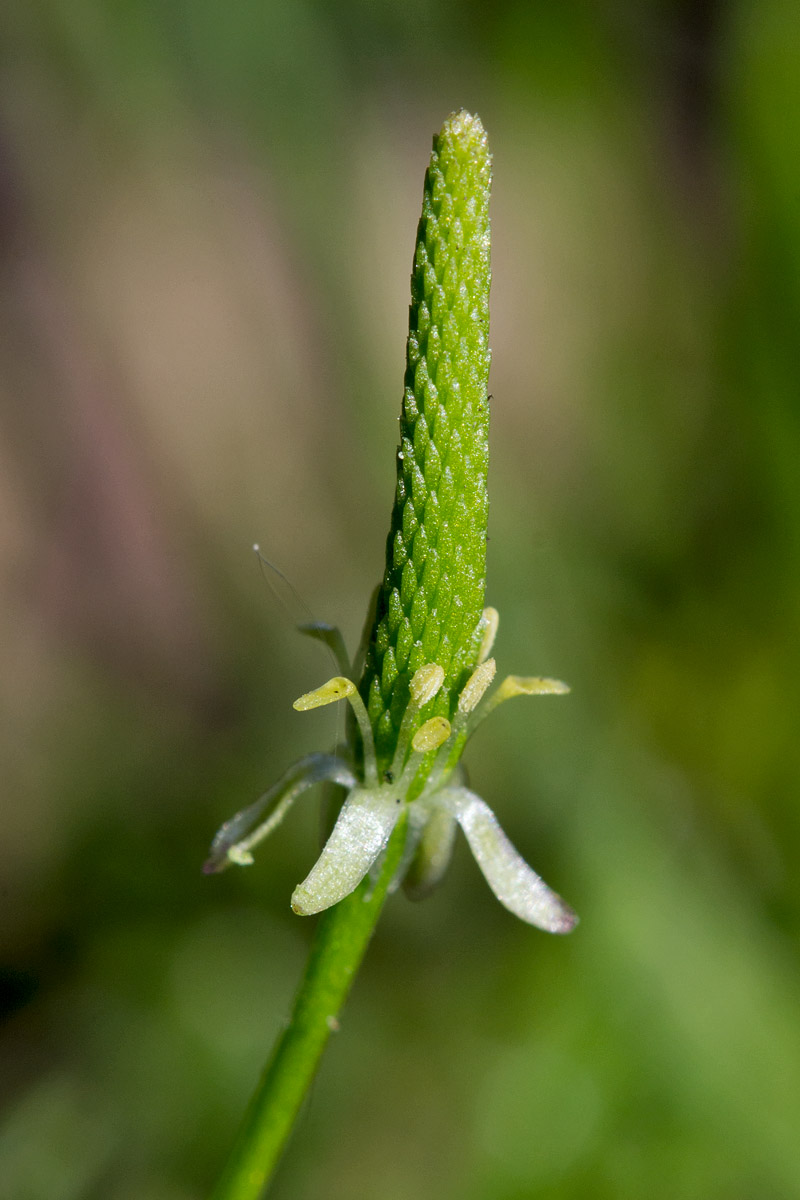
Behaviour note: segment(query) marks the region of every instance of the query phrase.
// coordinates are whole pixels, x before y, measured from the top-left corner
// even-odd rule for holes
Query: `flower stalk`
[[[232,865],[251,865],[255,847],[270,834],[299,796],[320,782],[334,783],[346,794],[334,827],[316,863],[291,896],[291,906],[298,915],[322,914],[292,1016],[259,1085],[213,1200],[258,1200],[272,1172],[348,992],[387,895],[402,883],[409,898],[423,898],[442,880],[459,826],[488,884],[505,907],[526,922],[553,933],[569,933],[578,918],[518,855],[485,802],[466,787],[459,760],[469,737],[490,711],[516,695],[561,694],[569,690],[561,681],[512,675],[495,687],[496,662],[491,656],[499,619],[495,609],[484,607],[487,519],[490,240],[488,211],[492,163],[480,119],[462,111],[450,116],[435,139],[425,183],[412,275],[409,329],[394,501],[385,567],[366,643],[363,672],[356,682],[339,631],[321,623],[300,627],[332,648],[342,673],[297,699],[294,706],[300,712],[344,700],[350,707],[348,745],[340,754],[314,753],[294,765],[261,799],[224,823],[215,837],[204,870],[211,875]]]
[[[398,827],[387,849],[381,873],[374,886],[365,880],[353,893],[321,916],[289,1025],[280,1036],[248,1108],[229,1158],[212,1194],[212,1200],[255,1200],[262,1195],[280,1158],[328,1040],[338,1028],[338,1018],[379,917],[403,850],[404,828]]]

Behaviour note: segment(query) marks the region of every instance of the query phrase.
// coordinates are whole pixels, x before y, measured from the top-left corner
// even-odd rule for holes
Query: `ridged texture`
[[[475,634],[484,604],[488,503],[487,499],[490,246],[489,207],[491,164],[486,134],[479,119],[463,111],[450,116],[435,139],[426,178],[411,283],[411,304],[396,490],[383,580],[360,688],[368,709],[381,765],[390,762],[409,695],[408,683],[416,668],[427,662],[439,663],[446,673],[442,692],[421,712],[419,723],[434,714],[453,715],[458,690],[476,661],[480,638]]]

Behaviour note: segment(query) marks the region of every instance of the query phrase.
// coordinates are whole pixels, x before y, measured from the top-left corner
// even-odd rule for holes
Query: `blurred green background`
[[[0,694],[2,766],[0,1192],[11,1200],[198,1200],[207,1194],[296,984],[313,925],[290,914],[287,898],[316,857],[320,821],[313,800],[293,815],[250,869],[204,879],[199,868],[216,825],[261,792],[293,758],[335,737],[331,711],[298,717],[290,701],[331,673],[321,650],[292,633],[292,616],[268,590],[248,547],[257,540],[321,618],[340,622],[352,646],[381,567],[391,501],[413,240],[432,133],[460,105],[481,113],[495,152],[490,602],[500,609],[499,670],[560,675],[574,686],[568,700],[518,702],[483,727],[468,753],[473,780],[523,853],[583,916],[573,937],[554,940],[517,922],[496,903],[462,844],[441,892],[421,906],[391,902],[278,1176],[275,1200],[641,1200],[780,1200],[800,1195],[800,779],[800,13],[794,0],[437,3],[300,0],[4,0],[0,22]]]

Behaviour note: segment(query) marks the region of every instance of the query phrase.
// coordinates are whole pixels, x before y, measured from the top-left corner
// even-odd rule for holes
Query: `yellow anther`
[[[478,664],[484,663],[491,653],[497,633],[499,621],[499,613],[494,607],[487,607],[482,611],[481,624],[483,628],[483,635],[478,657]]]
[[[417,708],[421,708],[437,694],[441,687],[445,677],[445,673],[442,667],[437,664],[430,663],[424,665],[417,670],[412,677],[409,685],[409,689],[412,702]]]
[[[445,717],[438,716],[430,719],[423,724],[413,737],[412,742],[412,749],[419,753],[426,753],[440,747],[450,737],[451,729],[450,723]]]
[[[493,658],[489,658],[478,666],[469,678],[458,699],[458,711],[463,714],[468,714],[474,710],[490,685],[496,673],[496,663]]]
[[[537,677],[508,676],[501,684],[493,698],[497,704],[512,697],[523,695],[545,695],[550,694],[557,695],[569,693],[570,689],[566,683],[553,679]]]
[[[355,684],[349,679],[339,676],[331,679],[317,689],[301,696],[292,704],[295,710],[304,711],[329,704],[351,696],[356,692]]]
[[[232,845],[227,852],[227,857],[230,862],[242,866],[252,865],[255,862],[252,854],[248,849],[243,849],[237,845]]]

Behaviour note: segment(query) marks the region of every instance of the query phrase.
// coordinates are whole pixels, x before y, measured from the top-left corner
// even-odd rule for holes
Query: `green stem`
[[[322,1055],[367,948],[397,868],[405,843],[405,822],[402,818],[391,837],[378,881],[374,885],[367,879],[350,895],[321,916],[290,1022],[278,1042],[249,1106],[232,1151],[211,1200],[257,1200],[262,1196],[288,1139],[300,1107],[315,1074]]]

